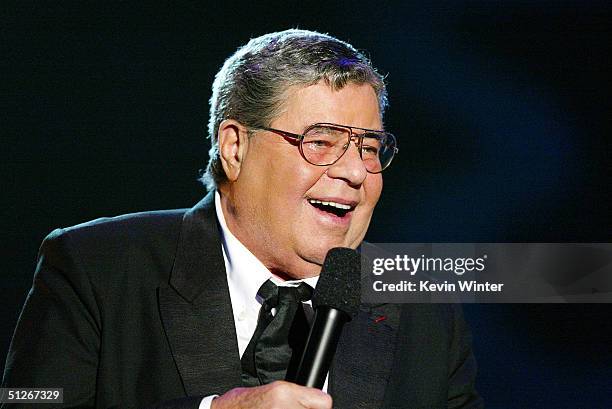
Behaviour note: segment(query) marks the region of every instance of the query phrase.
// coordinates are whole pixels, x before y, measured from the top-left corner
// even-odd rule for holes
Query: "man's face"
[[[273,272],[299,278],[318,274],[327,251],[334,247],[357,247],[365,236],[374,208],[380,196],[383,184],[381,174],[367,173],[354,142],[338,162],[329,166],[317,166],[307,163],[300,154],[298,147],[277,134],[266,131],[259,131],[248,139],[248,149],[243,161],[238,179],[230,184],[228,225],[241,242]],[[272,128],[300,134],[311,124],[325,122],[371,129],[383,129],[376,94],[370,85],[349,84],[336,92],[323,82],[314,85],[290,90],[282,114],[271,123]],[[313,200],[351,206],[350,211],[342,212]]]

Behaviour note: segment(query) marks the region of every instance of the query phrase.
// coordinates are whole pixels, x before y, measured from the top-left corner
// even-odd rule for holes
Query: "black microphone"
[[[360,255],[354,250],[347,248],[333,248],[327,253],[315,291],[312,302],[315,313],[313,322],[302,357],[296,371],[295,379],[291,381],[300,385],[322,389],[334,355],[341,333],[344,324],[352,319],[357,313],[359,308],[361,292],[361,270]]]

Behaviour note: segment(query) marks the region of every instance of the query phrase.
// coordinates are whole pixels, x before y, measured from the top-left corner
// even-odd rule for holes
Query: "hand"
[[[212,402],[211,409],[332,409],[332,397],[318,389],[306,387],[283,381],[277,381],[270,384],[256,387],[246,388],[235,388],[216,398]]]

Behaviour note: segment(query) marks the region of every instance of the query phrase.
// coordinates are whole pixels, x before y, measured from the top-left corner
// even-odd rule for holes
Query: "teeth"
[[[349,210],[351,209],[351,206],[334,202],[322,201],[314,199],[309,199],[310,204],[321,204],[327,206],[335,207],[340,209]]]

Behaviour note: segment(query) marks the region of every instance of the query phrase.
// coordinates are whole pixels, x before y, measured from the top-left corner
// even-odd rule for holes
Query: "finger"
[[[307,409],[331,409],[333,404],[332,399],[330,395],[318,389],[314,388],[302,388],[302,392],[298,400],[299,404],[303,407]]]

